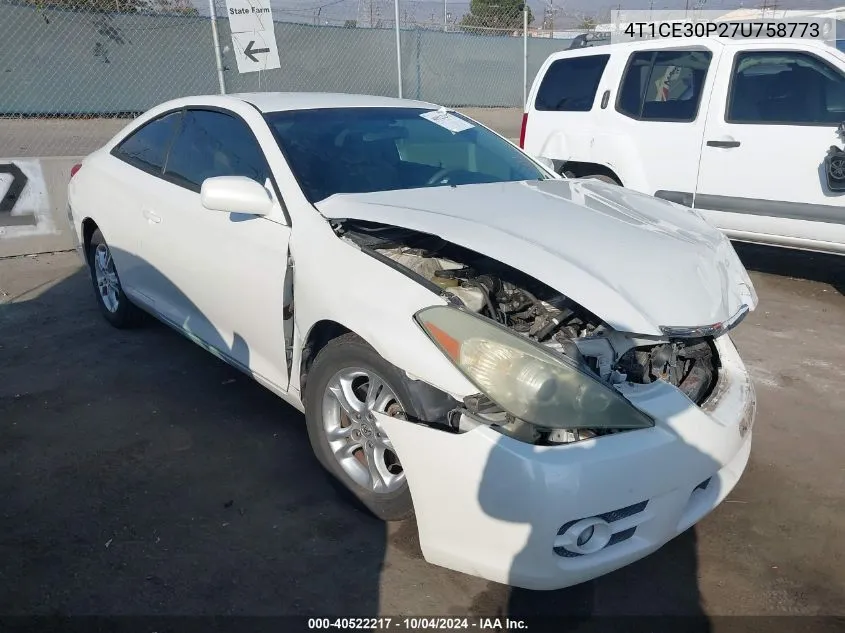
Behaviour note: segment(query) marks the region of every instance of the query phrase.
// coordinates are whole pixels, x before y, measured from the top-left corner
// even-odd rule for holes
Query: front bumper
[[[752,383],[728,335],[716,340],[723,364],[719,384],[703,407],[696,406],[678,390],[663,382],[628,389],[625,396],[657,421],[655,428],[627,432],[555,447],[531,446],[500,434],[484,425],[457,435],[383,416],[379,418],[400,456],[413,497],[423,555],[431,563],[498,582],[531,589],[557,589],[583,582],[607,573],[646,556],[703,518],[727,496],[742,475],[749,457],[756,402]],[[565,532],[575,521],[599,516],[613,532],[607,545],[591,554],[574,551]]]

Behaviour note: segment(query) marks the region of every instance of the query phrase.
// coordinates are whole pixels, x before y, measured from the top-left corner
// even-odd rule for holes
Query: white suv
[[[553,160],[558,171],[571,177],[595,177],[695,208],[734,239],[845,254],[845,154],[839,151],[843,141],[839,127],[845,119],[845,54],[823,42],[797,39],[741,40],[700,38],[653,40],[591,47],[555,53],[546,60],[532,85],[523,120],[520,144],[529,154]]]

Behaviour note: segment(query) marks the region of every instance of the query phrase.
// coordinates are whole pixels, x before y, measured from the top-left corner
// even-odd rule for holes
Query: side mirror
[[[264,186],[253,180],[242,176],[221,176],[209,178],[203,181],[200,192],[202,205],[207,209],[217,211],[262,216],[267,215],[272,210],[273,202],[271,195]]]

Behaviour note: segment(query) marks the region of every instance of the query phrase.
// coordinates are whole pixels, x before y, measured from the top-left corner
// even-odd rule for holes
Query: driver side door
[[[156,268],[154,295],[162,315],[200,345],[252,375],[263,384],[284,392],[288,384],[285,328],[286,282],[290,233],[265,156],[248,123],[235,113],[218,109],[187,108],[165,163],[163,177],[147,198],[147,216],[155,219],[145,225],[144,248]],[[204,179],[217,176],[246,176],[264,185],[274,202],[272,210],[266,217],[206,210],[199,196]]]

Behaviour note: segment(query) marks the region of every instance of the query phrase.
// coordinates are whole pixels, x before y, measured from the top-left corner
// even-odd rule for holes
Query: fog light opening
[[[579,535],[576,542],[577,546],[582,547],[586,545],[593,536],[596,528],[592,525],[582,531]]]
[[[582,555],[596,552],[607,546],[613,534],[610,524],[598,516],[580,520],[567,528],[565,532],[559,535],[555,541],[555,547],[562,547],[571,552]]]

